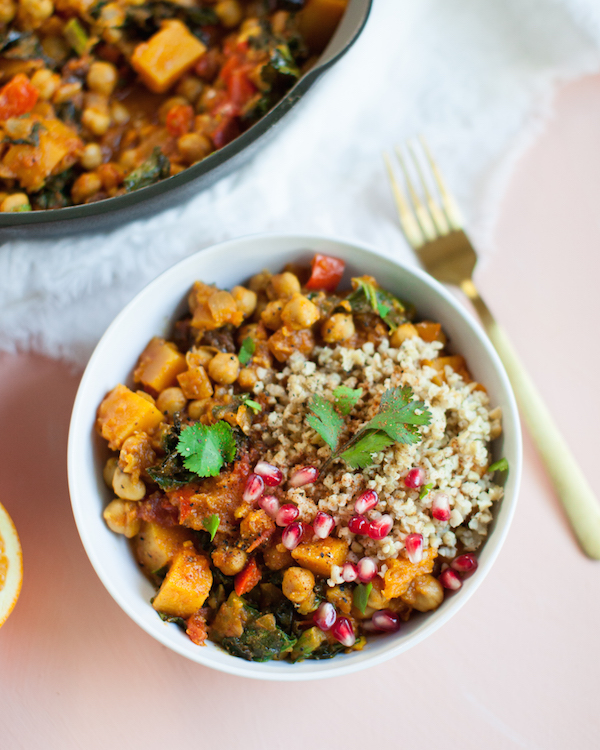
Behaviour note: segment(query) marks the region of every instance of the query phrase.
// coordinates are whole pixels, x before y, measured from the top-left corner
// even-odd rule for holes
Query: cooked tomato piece
[[[252,590],[258,583],[261,579],[261,574],[257,564],[255,558],[251,558],[246,565],[234,578],[234,585],[235,591],[238,596],[242,596]]]
[[[256,89],[254,85],[248,78],[246,72],[242,69],[236,69],[230,75],[228,83],[228,92],[232,103],[238,107],[243,107],[255,93]]]
[[[35,105],[39,95],[38,91],[30,82],[28,78],[25,74],[20,73],[14,76],[0,91],[0,120],[4,120],[22,115],[31,111]]]
[[[335,257],[320,254],[316,254],[312,261],[312,266],[311,275],[305,287],[310,290],[323,290],[329,292],[334,292],[342,277],[345,267],[345,262]]]
[[[168,111],[166,122],[166,126],[170,135],[177,138],[189,132],[193,123],[194,111],[191,105],[185,105],[181,104],[175,106]]]
[[[238,118],[234,115],[223,115],[220,120],[216,128],[211,135],[215,148],[219,149],[236,138],[239,135],[241,131]]]

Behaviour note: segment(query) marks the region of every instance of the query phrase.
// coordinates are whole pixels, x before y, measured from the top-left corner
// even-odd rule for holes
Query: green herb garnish
[[[319,396],[314,396],[309,403],[308,407],[314,414],[307,417],[307,422],[323,439],[334,452],[337,448],[340,435],[344,425],[344,421],[331,402],[327,401]]]
[[[211,542],[212,542],[220,524],[220,519],[217,514],[213,514],[207,518],[202,519],[202,524],[209,533]]]
[[[254,354],[256,347],[255,341],[250,337],[246,337],[242,343],[238,357],[238,359],[241,365],[246,365],[251,359]]]
[[[236,453],[236,443],[232,428],[227,422],[219,421],[213,425],[205,425],[197,424],[183,428],[177,446],[177,451],[184,459],[183,463],[186,468],[201,477],[217,476],[224,464],[234,460]]]
[[[362,388],[354,389],[342,385],[335,388],[333,392],[333,396],[335,400],[335,406],[338,412],[345,416],[347,416],[354,407],[362,395]]]
[[[433,483],[430,483],[423,486],[419,494],[419,499],[422,499],[426,497],[426,496],[430,491],[433,487]]]
[[[380,316],[392,331],[408,320],[407,307],[392,294],[382,289],[376,284],[369,280],[370,277],[358,277],[352,279],[354,290],[347,298],[354,312],[363,313],[371,310]]]
[[[488,467],[488,473],[491,473],[497,471],[509,472],[509,465],[506,458],[502,458]]]
[[[80,23],[77,18],[71,18],[65,25],[63,28],[63,35],[68,42],[77,54],[81,56],[86,52],[89,41],[89,38],[86,32]]]
[[[355,588],[353,596],[353,604],[363,615],[365,612],[369,597],[374,585],[370,582],[366,584],[359,583]]]
[[[371,431],[365,435],[357,442],[338,455],[353,469],[365,468],[373,463],[373,454],[377,453],[393,444],[394,440],[381,431]]]
[[[261,405],[257,402],[249,398],[245,398],[242,405],[243,405],[250,409],[255,413],[259,413],[262,409]]]

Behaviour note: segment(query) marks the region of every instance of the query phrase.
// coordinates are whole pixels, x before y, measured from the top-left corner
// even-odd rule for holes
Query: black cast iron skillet
[[[279,124],[282,119],[306,93],[319,77],[349,49],[364,27],[372,4],[372,0],[350,0],[349,5],[331,41],[316,65],[304,75],[275,107],[255,124],[230,143],[201,161],[178,174],[136,191],[93,203],[56,209],[16,213],[0,213],[0,242],[19,239],[42,239],[79,233],[107,232],[124,223],[152,215],[182,203],[236,169],[253,156]]]

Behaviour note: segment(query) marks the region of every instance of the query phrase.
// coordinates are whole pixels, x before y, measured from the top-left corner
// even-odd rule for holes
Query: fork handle
[[[583,551],[592,559],[600,559],[600,506],[589,484],[559,430],[533,382],[527,373],[503,328],[496,321],[472,282],[467,280],[460,286],[475,306],[485,330],[504,365],[514,390],[520,409],[576,536]]]

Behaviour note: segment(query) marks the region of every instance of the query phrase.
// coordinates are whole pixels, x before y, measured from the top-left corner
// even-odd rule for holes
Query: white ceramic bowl
[[[292,235],[263,235],[248,237],[220,244],[187,258],[158,277],[135,297],[108,328],[90,359],[78,391],[71,419],[68,452],[68,473],[72,506],[79,532],[91,562],[104,585],[123,610],[148,633],[170,649],[198,663],[240,676],[277,680],[302,680],[342,675],[375,664],[402,653],[434,632],[464,605],[488,573],[504,541],[515,509],[521,470],[521,436],[517,410],[509,382],[498,357],[479,326],[443,287],[421,271],[407,268],[377,254],[376,250],[344,240]],[[308,261],[316,251],[340,257],[346,261],[346,278],[369,273],[394,294],[415,304],[420,316],[441,322],[455,350],[463,354],[476,379],[486,385],[493,404],[502,406],[504,434],[494,445],[494,459],[504,456],[509,460],[510,470],[503,501],[497,509],[492,531],[479,554],[479,567],[475,575],[467,579],[459,592],[447,598],[437,611],[412,618],[397,634],[372,638],[364,650],[322,661],[252,663],[229,655],[210,642],[206,647],[196,647],[176,625],[162,622],[148,601],[156,593],[135,562],[126,539],[111,532],[102,519],[102,510],[111,496],[102,479],[102,469],[108,451],[94,429],[97,408],[106,393],[120,382],[131,383],[132,372],[140,353],[153,335],[168,335],[173,322],[182,314],[189,289],[197,278],[228,289],[266,267],[278,272],[287,262]]]

